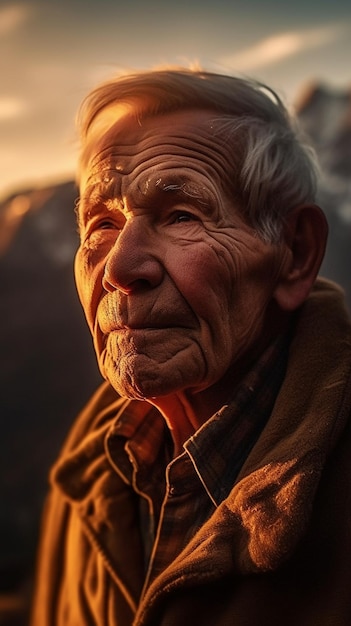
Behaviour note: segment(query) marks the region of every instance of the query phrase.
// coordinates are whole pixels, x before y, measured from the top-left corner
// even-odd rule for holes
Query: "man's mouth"
[[[125,331],[153,331],[160,330],[195,327],[190,323],[194,320],[189,319],[189,314],[185,315],[184,313],[176,314],[155,314],[150,317],[149,315],[142,316],[138,311],[136,314],[130,313],[127,320],[124,316],[108,315],[99,315],[99,327],[104,334],[108,334],[112,332]]]

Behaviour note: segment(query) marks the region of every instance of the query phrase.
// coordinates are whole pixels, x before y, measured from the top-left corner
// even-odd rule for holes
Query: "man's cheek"
[[[83,305],[85,304],[90,300],[95,287],[100,277],[100,284],[101,282],[101,264],[93,263],[89,255],[81,246],[76,253],[74,268],[75,277],[78,293]]]
[[[80,247],[76,254],[74,264],[74,272],[76,285],[79,297],[82,304],[84,307],[84,298],[86,275],[85,265],[81,249]]]
[[[91,332],[93,332],[94,324],[98,302],[97,297],[94,297],[94,293],[97,289],[94,289],[94,282],[91,277],[87,277],[83,272],[79,271],[75,275],[77,290],[80,301],[86,317],[87,322]]]

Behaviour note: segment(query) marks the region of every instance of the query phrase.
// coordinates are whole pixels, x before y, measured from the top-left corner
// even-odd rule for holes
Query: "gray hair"
[[[95,119],[105,108],[118,103],[131,104],[138,118],[185,110],[197,109],[213,111],[216,131],[231,148],[232,158],[232,191],[240,202],[242,212],[262,239],[272,242],[279,242],[285,218],[289,211],[300,204],[315,201],[317,182],[317,169],[312,149],[301,139],[295,120],[290,116],[281,99],[272,89],[257,81],[198,70],[172,68],[122,75],[95,88],[84,100],[79,111],[77,121],[81,142],[81,166],[85,163],[89,131]]]

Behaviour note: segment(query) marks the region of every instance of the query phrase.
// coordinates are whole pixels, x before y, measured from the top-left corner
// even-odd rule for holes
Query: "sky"
[[[333,89],[351,88],[351,0],[201,0],[123,0],[40,0],[16,1],[0,0],[0,198],[23,188],[67,180],[74,176],[77,154],[74,120],[79,104],[91,88],[121,71],[156,67],[171,64],[188,66],[195,63],[212,71],[254,77],[276,89],[291,109],[305,85],[318,80]]]

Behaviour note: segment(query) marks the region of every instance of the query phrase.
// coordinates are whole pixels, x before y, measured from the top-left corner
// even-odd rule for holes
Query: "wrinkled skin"
[[[91,145],[88,162],[82,174],[79,214],[81,244],[76,257],[76,279],[79,293],[93,337],[101,371],[119,393],[128,397],[147,399],[158,406],[168,419],[172,429],[185,431],[178,437],[183,440],[226,400],[235,380],[240,377],[274,332],[270,315],[284,257],[284,247],[263,242],[241,216],[238,203],[230,189],[230,152],[223,139],[212,128],[210,112],[187,111],[137,121],[132,114],[124,113],[111,129]],[[188,421],[187,428],[179,425]]]

